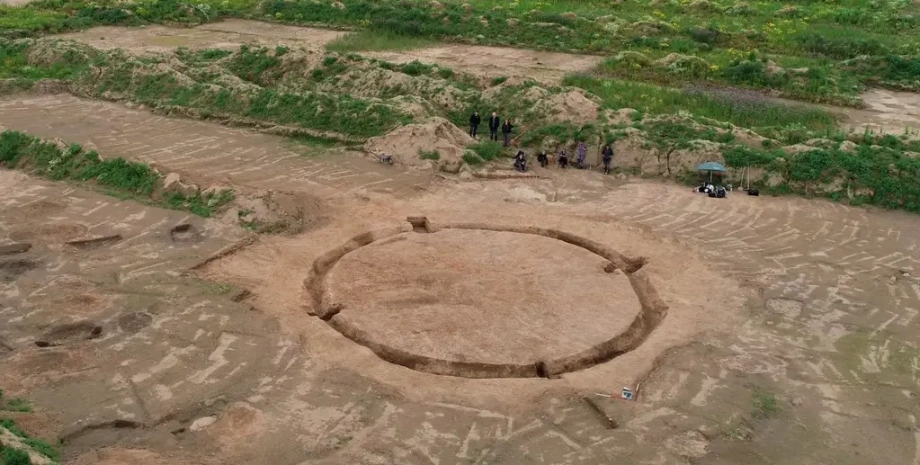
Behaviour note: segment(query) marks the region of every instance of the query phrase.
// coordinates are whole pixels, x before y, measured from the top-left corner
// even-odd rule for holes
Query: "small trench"
[[[122,240],[122,237],[119,233],[114,235],[109,235],[70,241],[66,242],[66,245],[82,250],[93,249],[113,244]]]
[[[101,337],[103,333],[103,327],[88,321],[82,321],[75,323],[61,325],[46,333],[39,339],[33,343],[39,348],[57,347],[82,341],[95,339]]]
[[[540,235],[583,248],[607,260],[603,270],[606,274],[621,271],[625,274],[638,298],[641,309],[629,327],[622,333],[578,353],[526,364],[511,364],[466,362],[438,359],[408,352],[374,341],[371,335],[338,316],[343,309],[342,305],[328,302],[325,277],[345,255],[366,245],[409,231],[409,228],[396,228],[369,232],[356,236],[341,246],[322,255],[314,261],[303,286],[313,302],[311,313],[320,318],[345,337],[371,350],[382,360],[418,371],[434,374],[471,378],[532,378],[555,379],[563,374],[581,370],[609,361],[639,347],[668,314],[668,307],[659,297],[648,276],[642,269],[649,262],[646,257],[631,258],[591,240],[558,230],[532,227],[513,227],[484,224],[438,224],[434,228],[426,216],[407,217],[412,232],[427,233],[444,229],[460,229],[507,232]]]
[[[431,229],[430,224],[426,216],[418,216],[416,217],[408,217],[407,220],[412,227],[413,232],[420,233],[432,233]]]

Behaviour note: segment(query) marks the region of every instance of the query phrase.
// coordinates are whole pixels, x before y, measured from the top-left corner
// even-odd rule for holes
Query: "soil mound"
[[[476,142],[468,134],[444,118],[437,117],[423,123],[411,124],[398,128],[383,136],[372,138],[365,143],[364,150],[373,153],[385,153],[392,156],[395,161],[409,165],[421,165],[428,162],[420,157],[421,152],[438,151],[438,160],[442,163],[451,163],[460,160],[467,145]]]

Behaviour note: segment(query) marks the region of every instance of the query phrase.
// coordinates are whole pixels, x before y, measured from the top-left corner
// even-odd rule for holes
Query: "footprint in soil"
[[[21,259],[14,259],[0,262],[0,282],[12,282],[19,276],[38,267],[41,263],[35,260]]]
[[[103,332],[103,328],[90,321],[81,321],[79,322],[61,325],[48,332],[41,338],[35,341],[35,345],[39,347],[53,347],[86,340],[95,339],[101,336]]]

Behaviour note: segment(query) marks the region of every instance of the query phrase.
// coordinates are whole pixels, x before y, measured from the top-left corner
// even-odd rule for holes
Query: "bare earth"
[[[467,181],[427,177],[340,154],[335,158],[305,157],[281,139],[208,123],[162,118],[114,104],[57,96],[26,96],[0,102],[0,125],[82,143],[106,155],[148,161],[203,185],[213,180],[252,189],[278,189],[321,201],[314,213],[330,219],[300,236],[267,236],[190,272],[191,268],[246,236],[234,226],[0,171],[0,246],[28,240],[33,249],[0,256],[0,384],[8,396],[28,396],[39,411],[20,422],[63,442],[65,462],[83,464],[587,464],[917,464],[919,459],[918,414],[920,263],[917,216],[852,208],[821,201],[733,195],[724,200],[708,199],[677,186],[639,181],[616,185],[594,172],[535,170],[546,179]],[[314,316],[302,284],[314,260],[353,236],[384,227],[397,227],[416,214],[442,221],[556,228],[649,261],[642,269],[669,310],[665,319],[636,350],[561,378],[473,379],[428,374],[386,362]],[[475,278],[475,306],[481,312],[490,301],[533,299],[527,288],[582,311],[626,299],[601,297],[591,284],[580,293],[576,282],[565,281],[565,300],[537,286],[557,269],[577,280],[587,257],[537,245],[488,236],[442,248],[417,244],[440,266],[482,271],[488,256],[508,250],[541,273],[531,286],[514,290],[498,277]],[[381,252],[354,256],[357,265],[373,263],[390,281],[371,281],[371,294],[419,275],[409,255]],[[494,320],[515,344],[533,344],[517,337],[527,328],[554,336],[560,316],[548,305],[520,324]],[[66,241],[116,234],[122,237],[90,247],[67,246]],[[619,392],[624,385],[639,391],[633,402],[596,396]],[[196,233],[183,239],[169,235],[171,227],[189,221]],[[582,399],[586,396],[617,422],[616,430]],[[473,350],[432,344],[427,349],[457,354]],[[495,343],[497,335],[485,320],[478,328]],[[376,324],[373,308],[363,307],[365,324]],[[356,309],[368,295],[348,295]],[[432,312],[430,318],[455,318],[450,313]],[[572,342],[572,327],[557,331]],[[577,325],[594,324],[590,312]]]
[[[604,259],[583,249],[550,238],[507,232],[447,230],[431,234],[407,233],[347,254],[328,277],[333,299],[344,308],[335,318],[344,319],[366,332],[376,340],[398,349],[439,359],[493,363],[533,363],[580,352],[624,332],[640,310],[639,301],[624,274],[604,274]]]

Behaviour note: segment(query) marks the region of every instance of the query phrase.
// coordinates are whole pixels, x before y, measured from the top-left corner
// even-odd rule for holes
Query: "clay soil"
[[[246,191],[277,191],[298,200],[306,215],[325,219],[295,235],[256,235],[223,218],[206,220],[0,169],[0,246],[27,241],[31,249],[0,256],[0,386],[5,396],[29,398],[36,413],[18,415],[18,424],[63,445],[63,462],[79,464],[561,464],[920,464],[920,386],[920,217],[797,198],[748,197],[735,192],[726,199],[708,199],[682,187],[642,180],[618,181],[591,171],[534,169],[539,178],[501,180],[428,175],[371,162],[347,152],[308,157],[284,139],[208,123],[161,117],[119,105],[62,95],[28,96],[0,100],[0,125],[82,144],[103,154],[148,162],[202,186],[217,182]],[[429,374],[386,361],[318,318],[303,283],[316,259],[369,230],[407,227],[406,217],[420,215],[442,222],[553,228],[648,261],[640,270],[667,308],[667,315],[634,350],[556,378],[477,379]],[[437,232],[379,245],[343,261],[336,288],[369,332],[430,353],[492,357],[578,345],[580,336],[594,341],[608,322],[605,312],[631,301],[607,281],[592,281],[585,270],[602,262],[560,245],[469,233],[443,245]],[[115,234],[122,238],[87,250],[65,245],[65,241]],[[169,231],[186,222],[192,233],[177,242]],[[633,401],[616,399],[624,385],[639,394]],[[527,336],[537,328],[543,342]],[[434,331],[428,340],[418,330]]]

